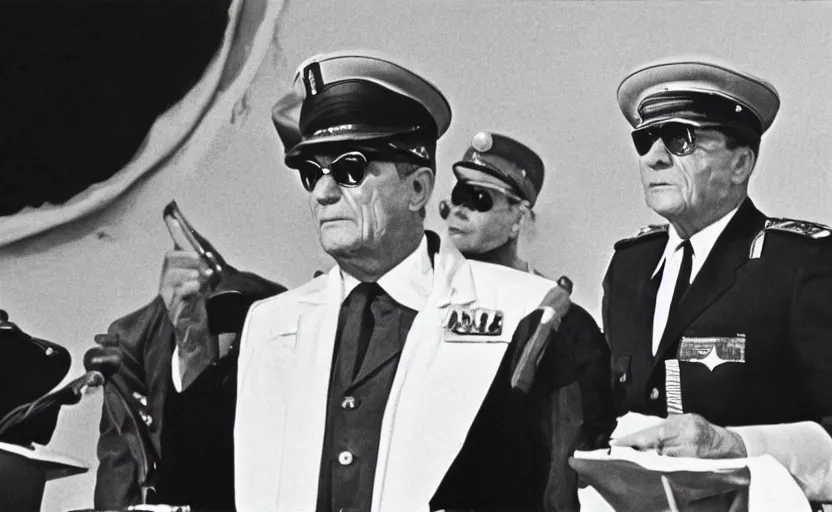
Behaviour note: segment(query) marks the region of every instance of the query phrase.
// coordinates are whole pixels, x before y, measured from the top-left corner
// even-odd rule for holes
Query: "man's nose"
[[[325,205],[332,204],[338,201],[341,196],[341,192],[340,188],[333,178],[328,175],[323,175],[318,181],[312,191],[313,198],[320,204]]]
[[[650,168],[655,170],[667,168],[672,165],[672,158],[664,143],[660,137],[653,144],[647,153],[641,157],[645,164]]]
[[[468,215],[469,209],[463,204],[452,204],[450,210],[451,214],[460,219],[466,221],[468,220]]]

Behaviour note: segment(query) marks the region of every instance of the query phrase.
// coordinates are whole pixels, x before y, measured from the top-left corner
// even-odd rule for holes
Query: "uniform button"
[[[354,457],[352,453],[348,451],[343,451],[339,453],[338,458],[339,463],[344,466],[350,465],[354,461]]]
[[[652,400],[657,400],[659,397],[659,391],[657,388],[653,388],[650,393],[649,398]]]
[[[626,374],[622,374],[619,378],[619,382],[623,384],[626,383],[627,379],[627,378]]]
[[[351,396],[345,396],[341,404],[341,408],[345,410],[352,410],[357,408],[358,404],[357,400]]]

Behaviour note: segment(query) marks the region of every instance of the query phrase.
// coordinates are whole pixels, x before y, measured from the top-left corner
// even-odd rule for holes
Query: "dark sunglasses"
[[[494,207],[494,198],[492,194],[497,192],[474,186],[464,182],[457,182],[452,191],[451,196],[451,203],[456,206],[464,206],[471,210],[485,213]],[[521,199],[507,192],[503,194],[518,201]]]
[[[637,153],[642,156],[648,153],[656,141],[660,138],[668,151],[677,156],[684,156],[689,155],[694,152],[696,139],[694,129],[694,127],[686,124],[673,122],[669,122],[658,126],[653,126],[635,130],[632,133],[632,137]]]
[[[430,158],[415,150],[400,148],[391,143],[386,146],[378,148],[370,146],[346,152],[336,158],[326,167],[321,166],[317,161],[310,159],[302,160],[289,166],[298,170],[304,187],[307,191],[311,192],[319,180],[325,175],[330,175],[339,186],[350,188],[357,187],[362,183],[366,175],[369,162],[373,160],[391,162],[408,162],[420,165],[430,165]]]
[[[369,161],[363,152],[351,151],[334,158],[326,168],[322,166],[315,160],[304,160],[297,163],[296,168],[299,172],[302,184],[307,191],[312,192],[320,179],[325,175],[330,175],[339,186],[350,188],[359,186],[365,178]]]

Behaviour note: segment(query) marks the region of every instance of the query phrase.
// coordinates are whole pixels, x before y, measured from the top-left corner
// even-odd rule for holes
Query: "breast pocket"
[[[267,340],[257,344],[250,355],[245,368],[240,367],[240,386],[238,393],[248,392],[252,391],[258,393],[271,393],[283,386],[292,370],[294,357],[297,341],[297,332],[287,332],[274,336]]]

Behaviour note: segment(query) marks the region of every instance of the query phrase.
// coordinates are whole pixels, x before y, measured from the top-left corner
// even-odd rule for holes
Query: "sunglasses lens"
[[[641,156],[647,154],[658,139],[661,138],[664,145],[668,151],[677,156],[686,156],[693,152],[695,145],[695,137],[693,127],[679,123],[670,122],[657,127],[653,127],[632,131],[632,137],[637,153]]]
[[[694,149],[694,144],[695,140],[693,128],[684,124],[674,123],[669,123],[662,126],[662,140],[668,150],[672,153],[678,156],[683,156],[691,154]]]
[[[465,204],[467,202],[468,192],[468,188],[464,185],[458,183],[453,189],[451,195],[451,201],[453,205],[458,206]]]
[[[323,174],[321,167],[317,163],[310,161],[304,161],[297,164],[297,169],[300,175],[301,181],[305,189],[310,192],[313,190],[317,182]]]
[[[653,129],[646,128],[644,129],[636,130],[632,132],[632,137],[637,153],[641,156],[647,154],[659,136]]]
[[[483,212],[489,211],[493,205],[493,199],[487,191],[481,189],[477,189],[468,185],[461,183],[457,183],[451,194],[451,203],[457,206],[464,206],[472,210]]]
[[[487,212],[492,208],[493,204],[493,199],[488,191],[478,189],[474,189],[472,192],[472,201],[475,209],[480,212]]]
[[[348,153],[339,158],[330,165],[333,178],[340,185],[347,187],[353,187],[357,186],[362,182],[366,175],[366,170],[368,162],[364,155],[357,153]]]

